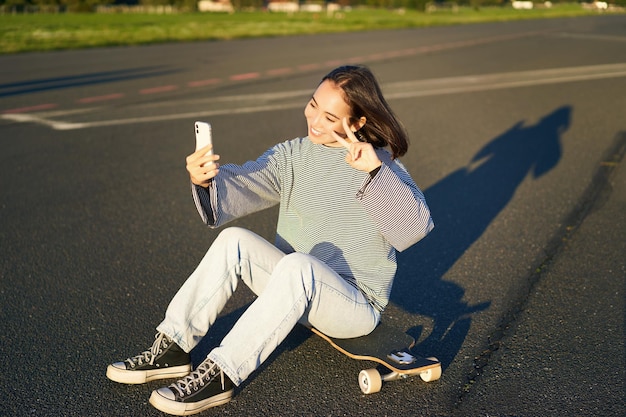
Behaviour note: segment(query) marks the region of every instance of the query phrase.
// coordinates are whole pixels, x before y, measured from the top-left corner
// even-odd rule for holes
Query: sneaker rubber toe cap
[[[112,367],[121,370],[127,370],[125,362],[116,362],[109,365]]]
[[[172,390],[167,387],[163,387],[158,389],[154,391],[154,393],[168,400],[175,401],[175,395]]]

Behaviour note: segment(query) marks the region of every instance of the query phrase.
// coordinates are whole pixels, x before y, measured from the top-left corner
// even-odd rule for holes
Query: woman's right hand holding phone
[[[194,184],[206,188],[208,187],[211,181],[219,172],[219,155],[215,154],[208,154],[212,149],[212,145],[210,144],[205,147],[199,149],[186,158],[186,168],[189,173],[191,181]]]

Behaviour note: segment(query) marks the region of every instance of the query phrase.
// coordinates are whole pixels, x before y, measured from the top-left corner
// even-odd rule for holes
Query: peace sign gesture
[[[343,128],[347,136],[343,138],[334,131],[332,133],[333,137],[343,146],[349,150],[346,156],[346,162],[354,168],[366,172],[370,172],[381,166],[382,163],[378,157],[372,145],[366,142],[360,142],[350,128],[348,122],[348,118],[343,118],[342,121]]]

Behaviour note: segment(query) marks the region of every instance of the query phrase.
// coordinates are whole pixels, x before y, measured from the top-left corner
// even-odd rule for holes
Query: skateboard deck
[[[313,332],[325,340],[333,347],[350,358],[374,362],[386,368],[387,372],[382,374],[376,369],[363,370],[359,375],[359,384],[362,391],[367,394],[380,391],[383,381],[388,381],[406,378],[413,375],[419,375],[424,381],[429,382],[439,379],[441,375],[441,363],[435,358],[423,358],[414,354],[411,350],[415,343],[414,339],[399,329],[380,323],[373,332],[366,336],[348,339],[341,339],[329,337],[315,328],[310,328]]]

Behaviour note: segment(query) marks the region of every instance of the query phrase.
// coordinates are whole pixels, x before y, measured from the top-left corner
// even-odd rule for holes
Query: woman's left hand
[[[332,133],[336,140],[349,151],[346,156],[346,162],[354,168],[366,172],[370,172],[381,166],[382,163],[378,157],[372,145],[366,142],[360,142],[350,128],[346,117],[342,121],[343,127],[347,137],[343,138],[335,132]]]

